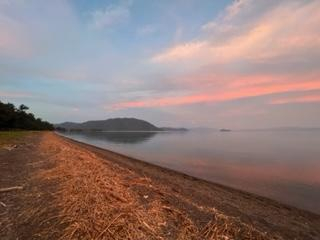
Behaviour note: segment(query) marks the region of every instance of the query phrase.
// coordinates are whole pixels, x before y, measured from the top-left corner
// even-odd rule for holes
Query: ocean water
[[[96,146],[114,151],[158,165],[172,169],[203,179],[229,186],[280,201],[280,202],[320,214],[320,131],[283,131],[234,131],[230,132],[208,131],[191,131],[184,132],[71,132],[63,133],[64,136]]]

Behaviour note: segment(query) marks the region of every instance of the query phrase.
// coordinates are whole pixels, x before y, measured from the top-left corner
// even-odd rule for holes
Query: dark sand
[[[248,193],[198,179],[121,155],[61,137],[53,133],[31,133],[0,147],[0,188],[23,186],[23,190],[15,190],[7,192],[0,192],[0,239],[196,239],[320,239],[320,216],[312,213],[281,204],[271,200]]]

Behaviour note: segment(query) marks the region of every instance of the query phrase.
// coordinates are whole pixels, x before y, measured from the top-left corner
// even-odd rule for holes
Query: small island
[[[227,129],[223,128],[218,130],[221,132],[231,132],[231,129]]]

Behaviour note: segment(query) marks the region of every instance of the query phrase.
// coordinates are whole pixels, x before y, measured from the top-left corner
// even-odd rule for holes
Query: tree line
[[[54,130],[54,126],[50,123],[46,121],[44,121],[40,118],[36,118],[33,113],[28,113],[26,112],[29,108],[23,104],[21,105],[17,108],[11,103],[2,103],[0,100],[0,130],[20,129],[27,130]]]

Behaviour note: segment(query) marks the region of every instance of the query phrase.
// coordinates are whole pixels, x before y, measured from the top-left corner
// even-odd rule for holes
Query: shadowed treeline
[[[0,100],[0,130],[20,129],[29,130],[52,130],[54,129],[53,125],[46,121],[44,121],[40,118],[36,118],[32,113],[28,113],[25,111],[29,109],[29,108],[23,104],[18,107],[20,108],[15,108],[14,104],[8,103],[2,103]]]

